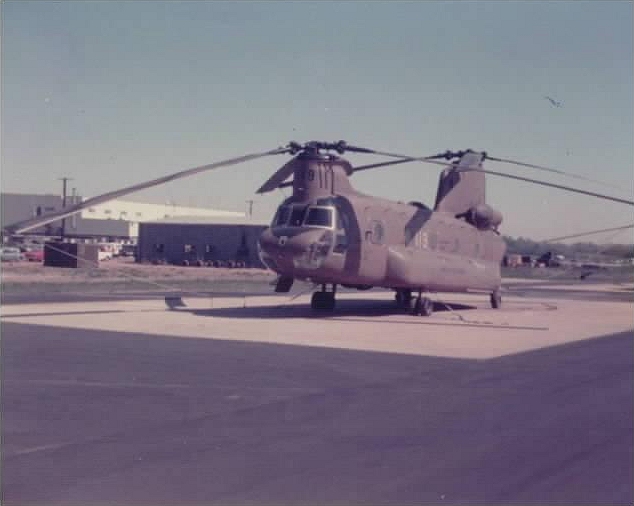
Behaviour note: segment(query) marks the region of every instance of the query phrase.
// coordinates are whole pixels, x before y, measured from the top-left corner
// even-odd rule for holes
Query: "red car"
[[[25,259],[31,262],[42,262],[44,258],[44,253],[43,249],[31,249],[27,251],[24,252],[23,255]]]

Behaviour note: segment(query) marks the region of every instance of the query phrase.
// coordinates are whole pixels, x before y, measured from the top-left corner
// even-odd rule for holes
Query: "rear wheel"
[[[490,299],[491,305],[491,307],[495,309],[499,309],[500,308],[502,303],[500,290],[498,289],[491,293]]]
[[[335,294],[332,292],[328,292],[321,291],[317,292],[314,292],[311,298],[311,308],[316,311],[320,311],[329,312],[334,310],[335,304]]]
[[[421,315],[424,316],[430,316],[433,312],[433,302],[430,298],[418,296],[415,300],[413,305],[412,314],[417,316]]]

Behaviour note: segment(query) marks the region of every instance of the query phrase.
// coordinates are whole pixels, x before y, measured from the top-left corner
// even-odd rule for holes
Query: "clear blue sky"
[[[345,140],[352,144],[420,156],[451,149],[474,148],[496,156],[549,166],[613,184],[615,189],[488,162],[488,167],[634,199],[633,1],[489,1],[351,2],[59,1],[3,0],[2,5],[2,192],[61,193],[60,177],[68,175],[81,195],[89,196],[198,165],[281,146],[291,140]],[[504,213],[502,233],[539,239],[634,222],[634,208],[490,176],[487,181],[488,201]],[[268,220],[283,195],[279,192],[257,197],[254,192],[287,157],[279,156],[219,170],[137,194],[128,198],[245,211],[247,199],[255,199],[254,216]],[[433,205],[439,170],[431,165],[413,164],[355,174],[353,184],[361,191],[403,201],[419,200]],[[375,162],[370,156],[349,156],[354,164]],[[557,109],[543,97],[548,95],[564,104]],[[631,241],[632,232],[614,238],[618,242]]]

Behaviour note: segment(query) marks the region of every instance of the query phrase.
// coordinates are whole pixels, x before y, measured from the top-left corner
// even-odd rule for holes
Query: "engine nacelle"
[[[496,229],[501,223],[503,219],[502,214],[498,211],[486,204],[481,204],[470,210],[472,221],[475,226],[480,229]]]

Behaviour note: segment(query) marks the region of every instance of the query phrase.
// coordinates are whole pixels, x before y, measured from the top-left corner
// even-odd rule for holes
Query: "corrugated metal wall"
[[[257,241],[261,232],[267,227],[262,225],[236,224],[190,224],[168,223],[140,223],[139,230],[137,261],[144,262],[162,262],[181,265],[186,261],[192,263],[198,261],[206,262],[221,261],[241,261],[251,267],[263,267],[257,253]]]

